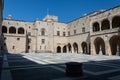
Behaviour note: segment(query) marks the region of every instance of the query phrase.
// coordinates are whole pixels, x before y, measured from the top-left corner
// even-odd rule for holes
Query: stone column
[[[92,55],[96,55],[95,46],[93,41],[91,41],[91,53]]]
[[[71,52],[74,53],[74,47],[70,47],[72,48]]]
[[[61,47],[61,53],[63,53],[63,46],[59,46]]]
[[[112,29],[112,19],[109,19],[110,23],[110,29]]]
[[[100,21],[99,23],[100,31],[102,31],[101,26],[102,28],[102,23]]]
[[[16,28],[16,34],[18,34],[18,28]]]
[[[107,40],[105,44],[105,51],[106,55],[110,55],[108,56],[112,55],[112,53],[110,47],[109,41]]]

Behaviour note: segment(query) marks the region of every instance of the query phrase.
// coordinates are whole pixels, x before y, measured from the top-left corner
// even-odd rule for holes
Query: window
[[[65,32],[63,32],[63,36],[66,36]]]
[[[41,35],[44,36],[45,34],[45,29],[43,29],[45,28],[41,29]]]
[[[45,44],[45,39],[42,39],[42,42],[40,43]]]
[[[70,31],[68,31],[68,36],[70,36]]]
[[[15,46],[13,46],[12,49],[15,49]]]
[[[28,46],[28,49],[30,49],[30,46]]]
[[[17,38],[17,40],[20,40],[20,38]]]
[[[6,40],[6,37],[4,37],[4,40]]]
[[[76,34],[76,30],[74,30],[74,34]]]
[[[82,28],[82,32],[84,33],[85,32],[85,28]]]
[[[29,38],[28,41],[29,44],[31,42],[31,38]]]
[[[57,31],[57,36],[60,36],[60,31]]]

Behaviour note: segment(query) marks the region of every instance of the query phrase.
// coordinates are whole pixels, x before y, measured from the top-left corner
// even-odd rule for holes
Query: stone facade
[[[29,22],[20,20],[13,20],[11,15],[7,16],[9,17],[3,20],[2,28],[2,32],[4,35],[4,45],[3,43],[4,50],[5,50],[11,53],[31,52],[37,52],[42,53],[40,52],[63,53],[73,53],[88,54],[92,54],[97,55],[95,54],[114,55],[119,55],[120,49],[120,6],[118,6],[107,10],[99,10],[101,11],[91,13],[87,15],[88,14],[83,15],[82,17],[67,23],[64,23],[58,22],[58,17],[56,16],[47,15],[43,20],[37,20],[33,22]]]

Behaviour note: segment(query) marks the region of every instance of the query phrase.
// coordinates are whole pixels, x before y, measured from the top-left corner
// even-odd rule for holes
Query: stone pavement
[[[54,54],[46,53],[24,53],[20,54],[10,54],[4,55],[4,58],[2,71],[1,80],[120,80],[120,57],[118,56],[111,56],[89,55],[76,54],[64,53],[58,53]],[[82,77],[67,77],[65,74],[65,63],[68,62],[82,62],[83,64],[83,68],[84,76]]]

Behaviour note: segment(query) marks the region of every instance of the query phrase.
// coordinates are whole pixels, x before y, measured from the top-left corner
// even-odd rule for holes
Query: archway
[[[81,43],[83,54],[87,54],[88,53],[87,48],[87,43],[86,42],[82,42],[82,45]]]
[[[99,37],[95,39],[94,42],[96,54],[100,54],[100,50],[102,53],[102,55],[105,55],[105,43],[103,39]]]
[[[68,43],[68,50],[70,54],[71,52],[71,45],[72,44]]]
[[[7,27],[6,26],[2,26],[2,33],[7,33]]]
[[[66,45],[63,47],[63,53],[66,53],[67,52]]]
[[[115,16],[112,20],[112,28],[115,28],[120,27],[120,16]]]
[[[118,51],[120,54],[120,36],[116,35],[112,37],[111,37],[109,41],[110,42],[110,46],[112,55],[117,55],[116,52]]]
[[[110,29],[110,23],[108,19],[106,19],[102,21],[101,31],[102,30]]]
[[[57,53],[61,53],[61,47],[59,45],[57,48]]]
[[[10,27],[9,29],[9,33],[16,33],[16,28],[14,27]]]
[[[78,44],[76,43],[73,44],[74,53],[78,53]]]
[[[18,28],[18,34],[24,34],[24,29],[22,28]]]
[[[94,23],[93,24],[93,32],[96,32],[100,30],[99,24],[100,23],[96,22]]]

